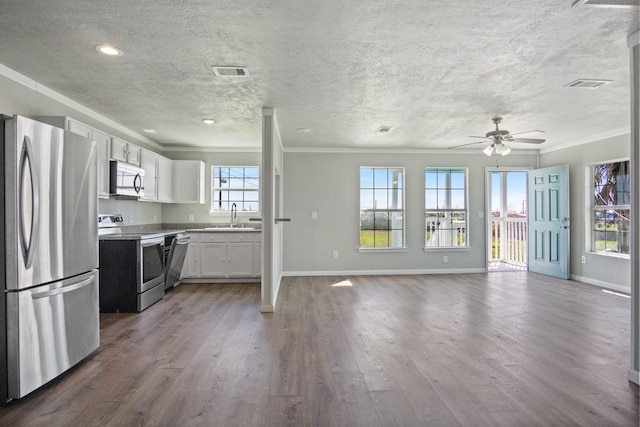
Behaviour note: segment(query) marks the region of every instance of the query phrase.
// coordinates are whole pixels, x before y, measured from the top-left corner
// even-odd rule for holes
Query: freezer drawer
[[[20,291],[7,292],[7,353],[8,387],[9,399],[20,398],[56,377],[83,359],[99,346],[99,282],[98,269],[69,279]]]

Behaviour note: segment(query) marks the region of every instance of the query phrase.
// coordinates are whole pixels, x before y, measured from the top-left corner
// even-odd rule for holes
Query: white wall
[[[590,252],[590,242],[586,236],[586,228],[590,227],[589,206],[591,193],[587,185],[588,173],[587,168],[592,163],[629,158],[630,152],[630,135],[626,134],[568,148],[541,154],[540,159],[540,167],[569,164],[570,186],[571,252],[570,269],[572,278],[590,283],[628,292],[630,288],[630,268],[629,259],[594,253]],[[585,265],[581,261],[582,255],[587,259]]]
[[[478,212],[484,212],[485,188],[485,166],[496,166],[496,159],[503,167],[536,167],[537,155],[513,153],[505,157],[487,157],[478,150],[471,150],[469,154],[415,152],[395,153],[385,152],[371,153],[364,150],[360,152],[336,152],[330,153],[285,151],[284,212],[293,220],[284,228],[284,271],[287,275],[306,274],[407,272],[484,271],[486,267],[485,219],[478,216]],[[359,170],[360,166],[388,166],[405,168],[405,219],[407,250],[403,252],[359,253]],[[424,251],[424,167],[468,167],[469,197],[469,239],[472,250]],[[339,258],[333,258],[333,250],[338,250]],[[448,256],[448,264],[443,264],[443,255]],[[317,212],[317,220],[311,218],[311,212]]]

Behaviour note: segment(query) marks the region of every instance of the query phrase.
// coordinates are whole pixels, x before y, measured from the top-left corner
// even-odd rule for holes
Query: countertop
[[[257,233],[263,231],[260,229],[253,228],[245,227],[247,228],[239,227],[232,227],[234,228],[226,227],[213,227],[211,228],[189,229],[186,230],[187,233],[236,233],[240,232],[251,233]]]
[[[99,240],[140,240],[156,238],[163,238],[167,236],[182,233],[254,233],[258,233],[262,230],[258,228],[242,227],[211,227],[209,228],[185,229],[167,229],[148,231],[125,231],[121,233],[103,235],[99,236]]]

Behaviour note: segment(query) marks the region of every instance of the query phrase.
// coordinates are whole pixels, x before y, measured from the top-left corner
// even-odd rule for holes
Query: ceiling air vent
[[[572,7],[585,6],[597,7],[606,8],[635,8],[640,7],[640,0],[576,0],[572,3]]]
[[[216,76],[223,77],[248,77],[249,75],[247,67],[233,66],[211,66]]]
[[[564,86],[564,87],[583,88],[592,89],[596,89],[601,87],[607,84],[612,82],[612,80],[587,79],[586,79],[578,79]]]

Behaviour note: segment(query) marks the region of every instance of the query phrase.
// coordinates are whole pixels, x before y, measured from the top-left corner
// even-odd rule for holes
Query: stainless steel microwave
[[[144,169],[132,165],[117,161],[110,161],[110,174],[109,191],[111,195],[120,196],[142,197],[144,194]]]

